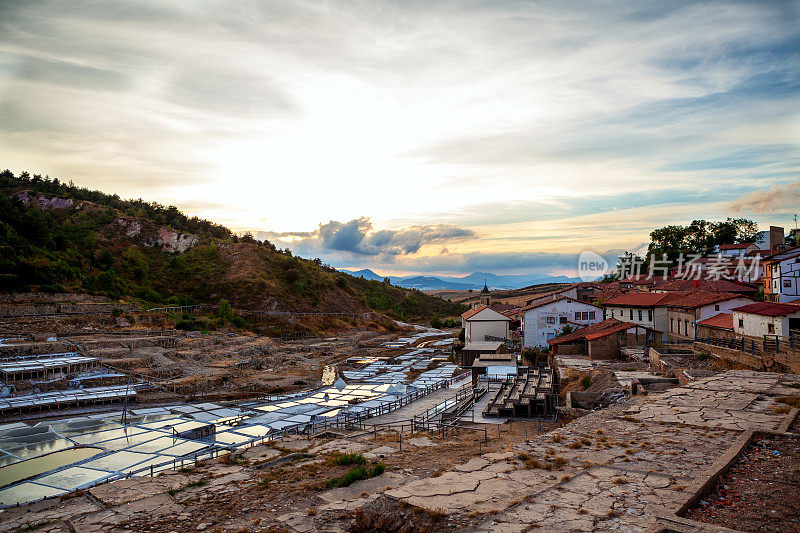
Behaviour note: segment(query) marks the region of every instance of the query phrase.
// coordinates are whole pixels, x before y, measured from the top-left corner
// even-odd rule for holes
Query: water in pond
[[[0,468],[0,487],[28,478],[32,477],[56,468],[89,458],[102,452],[102,449],[91,447],[82,447],[63,450],[12,464]]]

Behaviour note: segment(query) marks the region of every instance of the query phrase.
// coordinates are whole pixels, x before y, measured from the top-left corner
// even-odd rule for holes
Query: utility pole
[[[798,217],[796,213],[793,218],[794,218],[795,224],[795,244],[796,246],[800,245],[800,235],[798,235]]]

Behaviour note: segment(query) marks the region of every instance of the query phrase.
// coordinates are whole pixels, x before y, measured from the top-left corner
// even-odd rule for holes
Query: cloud
[[[796,182],[783,185],[774,185],[770,188],[758,190],[744,195],[735,201],[730,205],[730,209],[735,212],[775,213],[781,210],[790,208],[795,209],[800,205],[800,182]]]
[[[333,221],[320,225],[318,229],[312,232],[257,232],[256,236],[290,244],[291,249],[303,250],[309,252],[315,249],[371,256],[383,255],[388,256],[398,256],[416,254],[423,245],[467,240],[476,238],[474,231],[469,229],[445,224],[409,226],[398,230],[375,230],[371,218],[361,217],[347,222]]]

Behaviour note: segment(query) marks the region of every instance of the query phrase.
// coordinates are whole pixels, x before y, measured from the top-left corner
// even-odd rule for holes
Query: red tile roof
[[[639,292],[631,292],[608,300],[603,303],[604,306],[639,307],[654,307],[658,305],[665,305],[666,302],[674,298],[675,294],[667,293]]]
[[[730,313],[721,313],[697,322],[697,325],[701,325],[714,328],[733,331],[733,315]]]
[[[719,250],[733,250],[744,249],[754,245],[754,243],[741,243],[737,244],[727,244],[719,245]]]
[[[676,294],[674,299],[670,302],[669,306],[687,309],[694,309],[721,302],[744,297],[742,294],[735,293],[715,292],[700,290],[689,292],[681,296]]]
[[[624,322],[613,318],[609,318],[601,322],[581,328],[570,333],[547,341],[550,346],[571,342],[578,340],[593,340],[623,331],[633,327],[639,327],[647,329],[653,329],[643,326],[628,322]]]
[[[461,315],[463,319],[467,320],[477,314],[486,309],[490,309],[502,315],[507,320],[511,320],[502,313],[498,311],[493,309],[489,306],[483,305],[478,306],[474,307]],[[500,320],[502,319],[497,319]]]
[[[755,314],[765,316],[783,316],[794,313],[800,313],[800,305],[794,304],[788,304],[768,302],[758,302],[756,303],[750,304],[732,309],[734,311],[751,314]]]
[[[654,291],[668,291],[703,290],[715,292],[755,293],[758,289],[748,284],[723,279],[717,280],[699,279],[701,280],[685,279],[670,279],[666,280],[661,280],[649,290]]]

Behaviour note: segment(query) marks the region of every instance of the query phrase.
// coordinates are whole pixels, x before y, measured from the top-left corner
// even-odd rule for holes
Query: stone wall
[[[709,353],[730,361],[742,364],[751,368],[758,370],[764,369],[764,363],[758,355],[751,354],[737,350],[717,346],[700,342],[694,342],[693,347],[695,351]]]

